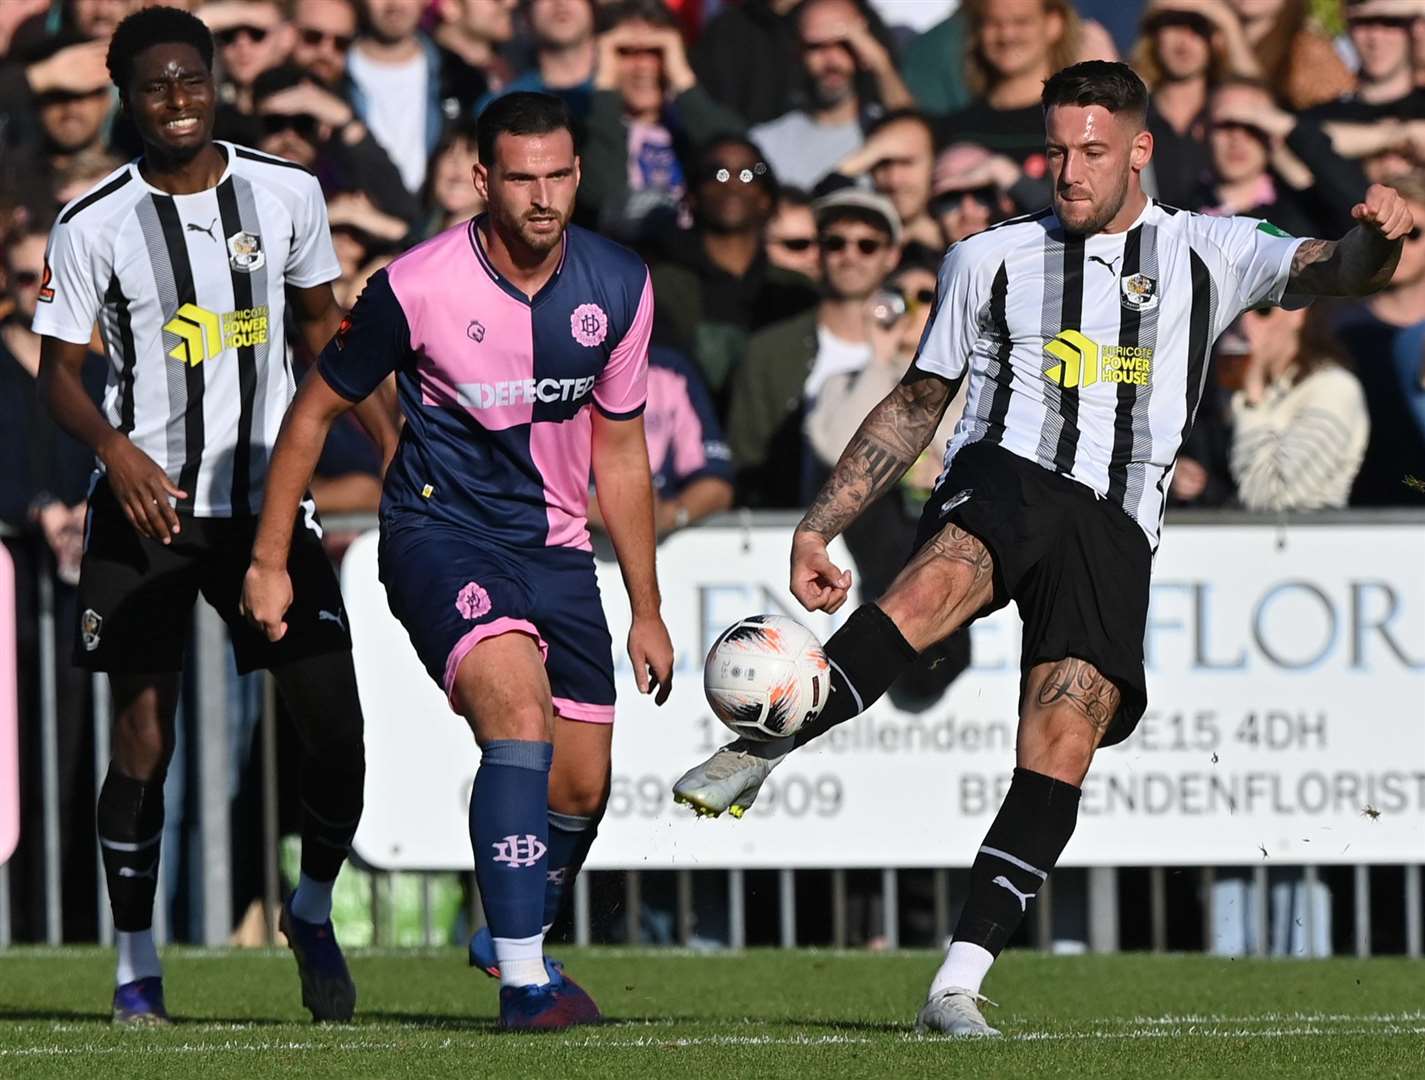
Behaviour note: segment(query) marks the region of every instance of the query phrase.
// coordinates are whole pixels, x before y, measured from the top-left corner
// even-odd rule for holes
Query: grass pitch
[[[313,1027],[301,1007],[294,963],[285,951],[220,953],[175,949],[165,953],[167,999],[177,1023],[164,1031],[115,1031],[107,1024],[112,958],[97,948],[0,952],[0,1077],[164,1078],[364,1077],[694,1077],[698,1078],[910,1076],[1164,1078],[1425,1077],[1425,966],[1405,960],[1262,961],[1143,955],[1058,957],[1011,951],[997,966],[986,989],[1002,1005],[988,1014],[1008,1038],[982,1044],[914,1037],[909,1028],[939,956],[925,951],[878,955],[810,951],[699,955],[670,951],[570,950],[564,957],[570,972],[596,997],[609,1019],[602,1027],[530,1036],[495,1031],[496,984],[467,968],[461,950],[356,951],[350,961],[360,991],[356,1024]]]

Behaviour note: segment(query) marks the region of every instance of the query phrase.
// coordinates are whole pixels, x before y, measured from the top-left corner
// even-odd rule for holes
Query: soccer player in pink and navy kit
[[[508,1027],[560,1027],[599,1019],[593,1000],[543,956],[543,937],[591,844],[608,794],[614,694],[611,643],[600,602],[586,520],[591,472],[634,613],[627,648],[640,689],[666,701],[674,656],[661,616],[654,564],[653,497],[643,424],[653,300],[647,269],[632,252],[568,223],[580,172],[564,105],[549,95],[516,93],[491,103],[479,120],[480,162],[473,177],[489,211],[414,248],[373,277],[293,402],[277,444],[243,598],[247,613],[271,637],[280,637],[292,593],[284,568],[293,519],[332,421],[395,374],[405,425],[398,452],[384,479],[379,564],[391,609],[402,622],[428,671],[469,724],[483,753],[470,804],[470,836],[490,936],[472,944],[472,958],[501,978],[501,1023]]]

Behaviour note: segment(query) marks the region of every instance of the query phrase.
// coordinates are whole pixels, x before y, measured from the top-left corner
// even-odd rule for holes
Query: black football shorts
[[[977,618],[1014,601],[1023,621],[1020,694],[1023,701],[1029,671],[1038,664],[1074,657],[1091,663],[1120,689],[1120,705],[1102,745],[1119,743],[1134,730],[1147,704],[1143,657],[1152,557],[1146,535],[1128,515],[1078,482],[1049,471],[998,446],[974,442],[958,452],[924,508],[915,546],[916,551],[951,522],[980,539],[994,559],[994,599]]]
[[[288,565],[294,597],[283,639],[271,643],[239,613],[239,603],[257,524],[257,517],[199,518],[180,513],[181,530],[169,546],[139,535],[127,519],[104,478],[99,480],[90,498],[79,589],[79,624],[73,652],[75,665],[86,670],[132,673],[172,673],[180,670],[199,592],[227,623],[239,672],[275,667],[328,652],[351,650],[347,618],[335,572],[320,542],[320,525],[309,503],[298,515]]]

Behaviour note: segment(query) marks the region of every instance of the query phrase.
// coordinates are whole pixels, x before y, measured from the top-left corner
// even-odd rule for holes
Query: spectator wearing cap
[[[659,538],[731,507],[734,498],[731,453],[723,437],[710,395],[693,365],[674,350],[654,345],[649,352],[647,399],[644,415],[644,428],[655,497],[654,510],[655,530]],[[589,499],[589,525],[603,532],[604,525],[597,499]]]
[[[941,231],[941,244],[948,246],[1011,216],[1016,208],[1012,192],[1019,192],[1029,205],[1045,205],[1049,199],[1044,184],[1026,180],[1011,160],[993,154],[981,145],[957,142],[943,150],[935,162],[929,211]]]
[[[687,59],[678,24],[662,0],[620,0],[603,11],[603,31],[598,40],[598,72],[581,152],[580,205],[601,231],[636,243],[650,221],[671,221],[687,190],[683,163],[691,158],[692,148],[721,135],[743,133],[739,116],[714,101],[700,86]]]
[[[1158,199],[1172,206],[1189,207],[1198,195],[1197,189],[1210,167],[1207,145],[1207,103],[1212,89],[1223,79],[1227,69],[1221,34],[1207,16],[1177,0],[1156,0],[1144,15],[1140,40],[1134,56],[1134,65],[1150,90],[1148,128],[1154,138],[1152,168]]]
[[[864,142],[863,127],[885,109],[913,108],[914,102],[897,72],[891,52],[877,36],[862,6],[854,0],[805,0],[795,13],[808,101],[805,107],[791,110],[776,119],[753,127],[748,136],[761,148],[779,177],[785,182],[810,189]]]
[[[1079,59],[1080,22],[1069,0],[969,0],[962,6],[966,14],[969,46],[965,61],[968,83],[975,97],[969,105],[942,118],[937,129],[941,145],[959,141],[975,142],[1012,159],[1033,180],[1046,175],[1041,97],[1043,82],[1052,74]]]
[[[589,111],[597,60],[595,37],[596,5],[593,0],[529,0],[526,11],[534,48],[534,66],[518,75],[497,92],[501,94],[520,91],[546,92],[560,97],[576,121],[582,121]],[[477,115],[494,96],[493,92],[476,104]]]
[[[1378,159],[1383,175],[1425,164],[1425,92],[1415,85],[1413,32],[1415,25],[1425,25],[1425,5],[1418,0],[1362,0],[1344,5],[1348,40],[1359,61],[1355,90],[1308,112],[1309,119],[1323,124],[1339,153],[1353,158]]]
[[[346,58],[347,71],[352,85],[351,100],[356,112],[399,170],[407,192],[418,193],[424,183],[428,160],[439,140],[446,118],[441,96],[443,70],[440,49],[419,27],[426,7],[425,0],[362,0],[362,29]]]
[[[689,183],[687,200],[694,228],[669,234],[664,243],[665,257],[654,261],[651,274],[656,297],[654,341],[677,349],[694,361],[721,409],[733,371],[741,364],[750,334],[816,304],[817,289],[801,275],[776,268],[767,261],[762,235],[777,198],[777,180],[756,146],[740,136],[722,136],[703,148],[696,156]]]
[[[299,164],[316,174],[328,196],[357,189],[367,194],[375,207],[414,226],[423,215],[420,201],[406,190],[400,172],[349,103],[296,66],[285,65],[262,73],[253,86],[253,101],[262,134],[257,148]]]
[[[1396,179],[1395,186],[1416,216],[1417,225],[1406,237],[1397,267],[1389,285],[1382,291],[1338,309],[1333,325],[1336,335],[1351,353],[1371,419],[1371,431],[1363,462],[1352,491],[1351,505],[1420,505],[1421,495],[1406,486],[1407,476],[1425,480],[1425,228],[1425,176],[1415,173]]]
[[[727,430],[738,477],[739,498],[745,505],[786,508],[805,506],[826,472],[804,443],[803,420],[828,378],[861,370],[873,360],[871,299],[897,263],[902,235],[896,207],[881,194],[845,187],[814,203],[822,263],[822,295],[817,308],[769,327],[750,338],[746,358],[734,377]]]
[[[817,246],[816,226],[811,197],[803,189],[783,186],[778,195],[775,208],[764,230],[765,249],[768,261],[772,266],[799,274],[811,281],[820,281],[820,255]]]
[[[933,130],[929,121],[923,114],[913,109],[902,109],[887,113],[878,119],[869,130],[864,144],[838,164],[834,173],[854,180],[868,179],[874,190],[886,196],[896,207],[906,240],[934,246],[940,243],[940,229],[928,212],[935,156]]]

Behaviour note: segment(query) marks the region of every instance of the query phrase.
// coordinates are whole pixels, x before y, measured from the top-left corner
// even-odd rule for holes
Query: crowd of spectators
[[[1292,235],[1340,236],[1369,181],[1395,184],[1425,223],[1425,0],[645,0],[167,0],[193,11],[214,30],[222,102],[216,135],[300,162],[321,179],[343,275],[337,298],[350,305],[371,273],[407,248],[483,210],[471,181],[478,110],[503,91],[540,88],[563,97],[576,120],[583,175],[575,221],[634,246],[650,264],[657,306],[647,431],[657,485],[660,535],[732,506],[802,508],[865,412],[904,371],[931,306],[936,265],[948,244],[1050,199],[1038,94],[1046,76],[1079,58],[1128,58],[1150,84],[1156,153],[1144,183],[1159,200],[1190,211],[1258,216]],[[1214,356],[1201,415],[1172,480],[1173,504],[1273,511],[1420,503],[1425,453],[1425,246],[1416,227],[1389,289],[1364,301],[1246,314]],[[42,282],[44,237],[61,207],[138,152],[103,63],[107,39],[123,15],[154,0],[2,0],[0,10],[0,373],[3,524],[45,540],[63,588],[74,576],[89,460],[47,423],[33,393],[39,346],[28,326]],[[874,591],[905,553],[918,505],[939,468],[937,447],[849,540]],[[314,492],[329,512],[375,509],[377,459],[354,428],[331,441]],[[105,363],[95,334],[92,383],[101,392]],[[961,669],[965,644],[950,644],[948,674]]]

